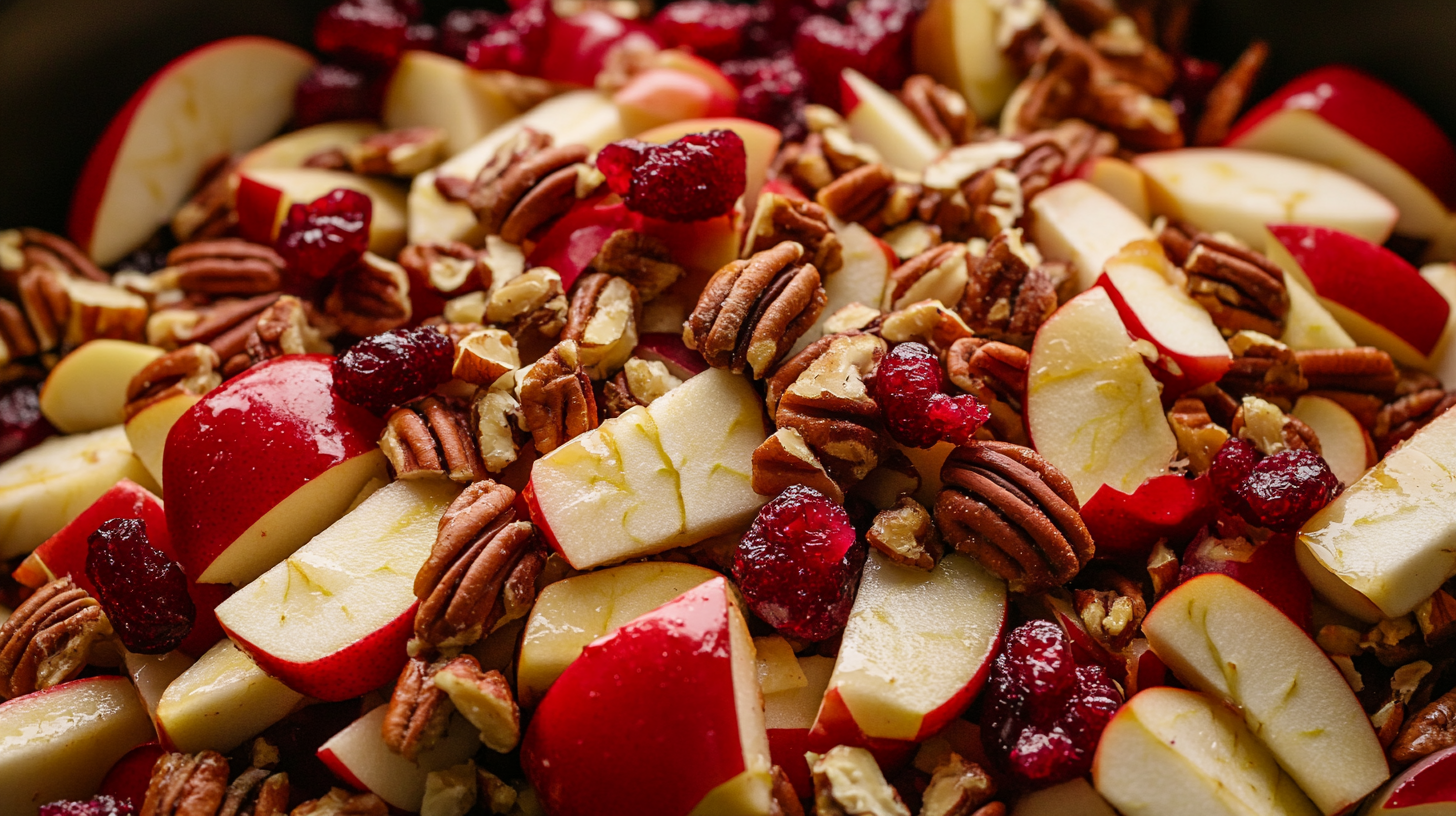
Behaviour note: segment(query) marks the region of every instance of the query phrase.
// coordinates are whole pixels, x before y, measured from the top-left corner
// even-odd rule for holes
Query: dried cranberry
[[[322,11],[316,22],[314,33],[315,46],[325,54],[368,63],[388,64],[397,59],[403,47],[410,21],[406,13],[388,0],[344,0]]]
[[[746,150],[741,136],[730,130],[713,130],[705,133],[689,134],[665,145],[650,144],[630,139],[608,145],[598,153],[597,166],[604,174],[609,188],[621,196],[629,210],[670,221],[684,222],[708,219],[729,213],[746,188]]]
[[[787,142],[802,139],[806,132],[804,121],[804,108],[808,100],[804,76],[793,56],[785,54],[779,57],[736,60],[723,63],[722,69],[741,89],[737,112],[739,116],[770,125],[779,129]]]
[[[541,59],[545,50],[549,27],[556,17],[550,0],[527,0],[502,19],[491,25],[483,37],[470,43],[467,49],[466,62],[472,67],[484,70],[505,70],[521,74],[532,75],[539,73]]]
[[[334,64],[323,64],[315,68],[299,85],[295,94],[294,124],[303,127],[333,121],[356,119],[377,119],[383,102],[378,84],[365,72]]]
[[[277,236],[276,249],[286,262],[291,282],[295,288],[307,288],[311,283],[332,279],[359,261],[368,248],[373,203],[366,194],[340,187],[308,204],[293,204]]]
[[[686,46],[703,58],[719,62],[739,55],[743,47],[743,30],[753,15],[753,7],[714,0],[684,0],[666,6],[652,18],[652,27],[667,46]]]
[[[102,523],[88,538],[86,572],[96,589],[99,601],[122,643],[133,652],[144,654],[161,654],[176,648],[191,630],[197,611],[188,591],[187,579],[177,563],[149,543],[144,522],[138,519],[114,518]]]
[[[1209,470],[1209,476],[1219,501],[1227,508],[1232,508],[1236,502],[1236,490],[1253,469],[1260,457],[1253,445],[1246,440],[1234,438],[1226,441],[1215,456]]]
[[[874,376],[873,395],[880,407],[883,420],[892,438],[904,445],[926,448],[942,440],[964,445],[973,438],[976,430],[990,418],[989,410],[971,395],[952,396],[944,393],[944,377],[939,360],[929,348],[920,343],[910,342],[896,345],[880,364]]]
[[[34,384],[21,383],[10,386],[0,394],[0,463],[5,461],[26,450],[33,447],[56,433],[54,429],[41,413],[38,403],[38,389]]]
[[[1046,787],[1088,773],[1102,731],[1122,701],[1122,696],[1102,666],[1077,666],[1064,631],[1049,621],[1033,620],[1014,629],[993,664],[987,683],[981,737],[989,757],[1022,783],[1033,788]]]
[[[61,800],[41,805],[37,816],[130,816],[137,810],[131,801],[119,800],[107,795],[99,795],[89,800]]]
[[[470,42],[485,36],[491,25],[501,20],[501,16],[481,9],[462,9],[451,10],[444,18],[440,26],[441,38],[440,49],[442,53],[457,59],[464,60]]]
[[[431,24],[417,23],[411,25],[407,28],[403,46],[405,50],[439,51],[441,47],[441,31]]]
[[[817,641],[831,637],[844,628],[852,607],[856,583],[866,555],[866,546],[858,539],[845,509],[813,489],[797,485],[789,488],[763,507],[735,551],[732,570],[734,578],[754,613],[779,631],[799,639]]]
[[[1222,67],[1216,63],[1184,55],[1176,59],[1177,74],[1170,93],[1170,104],[1178,115],[1184,132],[1191,133],[1195,130],[1197,120],[1203,109],[1208,95],[1222,74]]]
[[[842,23],[828,16],[818,15],[809,17],[798,27],[794,40],[794,54],[807,74],[809,97],[812,101],[838,108],[840,104],[840,78],[843,68],[853,68],[884,87],[897,89],[908,75],[910,34],[914,19],[913,7],[901,0],[868,0],[863,4],[851,7],[849,23]]]
[[[1239,500],[1237,510],[1246,521],[1279,532],[1292,532],[1335,498],[1343,487],[1322,457],[1308,450],[1285,450],[1265,458],[1257,463],[1234,491]]]
[[[431,327],[398,329],[364,338],[333,361],[334,390],[343,399],[381,416],[390,409],[425,395],[451,378],[455,351],[452,339]]]

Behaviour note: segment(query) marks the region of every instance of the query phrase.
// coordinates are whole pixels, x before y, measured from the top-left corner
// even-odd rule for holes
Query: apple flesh
[[[438,127],[446,132],[446,155],[456,155],[522,111],[506,97],[496,73],[475,71],[459,60],[422,50],[410,50],[401,55],[384,94],[382,117],[385,127],[392,130],[415,127]]]
[[[413,762],[394,752],[383,742],[382,729],[388,705],[381,705],[367,713],[324,743],[318,750],[317,757],[346,783],[360,790],[372,792],[395,808],[413,813],[420,812],[424,798],[428,773],[443,770],[468,761],[480,747],[479,733],[462,716],[452,715],[440,740],[428,750],[422,751]]]
[[[244,153],[273,135],[291,117],[295,88],[316,63],[309,54],[291,45],[264,37],[236,37],[212,42],[169,63],[142,86],[109,125],[84,166],[72,202],[68,227],[72,239],[100,265],[109,266],[149,239],[191,193],[204,169],[219,158]]]
[[[916,173],[921,172],[943,152],[941,147],[897,97],[854,69],[845,68],[840,75],[841,107],[852,134],[856,140],[870,145],[893,167]]]
[[[640,130],[683,120],[731,115],[737,107],[739,92],[715,67],[708,64],[718,76],[709,78],[704,73],[658,64],[638,73],[613,95],[612,100],[618,107],[629,130]]]
[[[561,675],[535,711],[521,749],[521,765],[547,812],[561,814],[588,813],[615,816],[631,814],[765,816],[771,809],[770,755],[752,640],[726,580],[721,577],[699,586],[592,643]]]
[[[1076,271],[1075,292],[1081,292],[1095,285],[1108,261],[1130,242],[1156,239],[1145,222],[1100,189],[1080,179],[1072,179],[1053,186],[1034,198],[1029,207],[1032,215],[1031,238],[1047,259],[1068,261]]]
[[[199,582],[243,584],[259,576],[340,517],[370,479],[385,477],[385,460],[377,445],[383,423],[367,411],[342,400],[332,390],[331,358],[324,355],[290,355],[258,365],[211,392],[179,418],[167,437],[164,461],[167,517],[182,568]]]
[[[1366,804],[1360,812],[1363,816],[1453,816],[1456,812],[1456,748],[1448,748],[1427,756],[1399,775]]]
[[[1310,799],[1327,816],[1341,812],[1357,804],[1390,776],[1386,758],[1369,720],[1342,674],[1301,628],[1253,590],[1226,575],[1208,574],[1186,581],[1159,601],[1143,621],[1143,631],[1153,649],[1179,679],[1241,711],[1248,726]]]
[[[1316,395],[1306,395],[1299,398],[1290,415],[1306,424],[1314,431],[1320,442],[1321,454],[1334,474],[1345,485],[1355,484],[1378,459],[1375,448],[1368,432],[1350,412],[1334,400]]]
[[[917,21],[913,34],[912,52],[916,71],[930,74],[939,82],[963,94],[981,121],[993,120],[1017,84],[1018,76],[997,41],[997,32],[1002,23],[1002,8],[1013,8],[990,0],[931,0]]]
[[[825,322],[843,307],[856,303],[875,308],[881,304],[892,267],[890,258],[877,238],[858,223],[850,222],[836,227],[835,231],[841,245],[842,268],[822,280],[826,295],[825,306],[816,322],[805,332],[787,357],[792,356],[823,335]]]
[[[1130,212],[1146,223],[1151,221],[1151,211],[1148,199],[1146,181],[1141,171],[1128,161],[1112,156],[1103,156],[1084,163],[1077,171],[1077,175],[1103,191],[1119,202]]]
[[[156,484],[162,486],[164,473],[164,457],[167,437],[179,418],[202,398],[197,395],[182,393],[151,403],[125,422],[125,434],[136,457]]]
[[[371,202],[369,251],[393,258],[406,243],[406,194],[403,188],[393,182],[339,171],[301,167],[297,168],[260,169],[239,172],[235,195],[239,234],[251,241],[271,245],[293,204],[308,204],[336,189],[350,189],[368,196]]]
[[[1318,298],[1296,276],[1287,276],[1285,281],[1289,299],[1289,308],[1286,314],[1284,331],[1279,340],[1295,351],[1334,348],[1354,348],[1357,344]]]
[[[74,680],[0,704],[0,812],[10,816],[34,816],[41,805],[59,799],[87,799],[95,793],[108,769],[132,748],[154,738],[151,721],[127,678],[103,676]]]
[[[378,124],[371,122],[329,122],[296,130],[276,137],[249,151],[239,160],[231,183],[236,186],[238,174],[269,169],[287,169],[304,167],[309,159],[319,154],[345,150],[380,132]]]
[[[1309,583],[1299,570],[1295,557],[1293,537],[1285,534],[1276,534],[1261,542],[1252,542],[1243,538],[1223,539],[1209,531],[1195,537],[1184,551],[1179,576],[1185,582],[1203,574],[1216,573],[1227,575],[1253,591],[1282,612],[1303,631],[1310,631],[1312,591]]]
[[[811,739],[811,730],[828,687],[836,659],[817,655],[809,655],[796,659],[806,682],[802,687],[764,694],[765,725],[773,764],[784,769],[800,798],[810,798],[813,794],[811,772],[803,754],[816,748],[821,752],[829,748]]]
[[[120,340],[98,339],[83,344],[63,357],[50,372],[39,394],[40,411],[58,431],[68,434],[93,431],[121,424],[125,419],[123,410],[128,386],[133,376],[164,352],[157,347]]]
[[[225,631],[264,671],[298,691],[323,700],[343,700],[373,689],[394,678],[407,660],[405,645],[411,633],[416,602],[413,580],[434,545],[439,519],[459,492],[459,486],[449,481],[409,480],[387,484],[286,559],[243,588],[217,608],[217,616]]]
[[[158,735],[174,750],[190,753],[208,749],[226,753],[267,728],[304,703],[304,696],[266,674],[230,640],[223,639],[177,676],[161,694],[155,710]]]

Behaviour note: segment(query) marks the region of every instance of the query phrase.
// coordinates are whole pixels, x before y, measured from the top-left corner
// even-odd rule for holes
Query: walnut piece
[[[868,543],[895,562],[925,570],[933,569],[941,553],[930,513],[912,497],[902,497],[895,507],[881,511],[875,517],[871,528],[866,535]]]
[[[567,321],[559,338],[577,342],[580,364],[592,380],[606,379],[621,369],[638,343],[637,325],[641,309],[637,290],[626,279],[601,273],[593,273],[581,277],[575,286]]]
[[[629,229],[620,229],[611,235],[590,263],[592,270],[623,278],[635,286],[643,303],[651,302],[676,282],[684,273],[683,267],[673,262],[668,248],[657,238]]]
[[[473,761],[440,770],[431,771],[427,774],[424,795],[419,816],[466,816],[475,804],[478,796],[477,769]]]
[[[513,335],[501,329],[486,328],[469,333],[456,343],[456,353],[452,373],[455,378],[483,387],[489,387],[504,375],[520,368],[520,357]]]
[[[534,331],[545,337],[555,338],[566,324],[568,305],[560,276],[548,267],[536,267],[504,283],[489,295],[483,315],[485,320],[503,327],[518,338],[526,331]]]
[[[887,783],[873,756],[867,749],[840,745],[821,755],[810,752],[807,756],[813,781],[817,816],[910,816],[910,812],[894,788]]]

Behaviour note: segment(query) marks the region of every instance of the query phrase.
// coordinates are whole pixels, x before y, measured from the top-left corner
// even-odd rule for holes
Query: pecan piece
[[[899,181],[889,167],[879,162],[859,167],[841,176],[817,191],[815,201],[828,212],[843,220],[857,222],[872,232],[879,233],[910,220],[920,199],[919,185]]]
[[[598,413],[591,381],[580,364],[576,342],[565,339],[539,360],[518,374],[518,391],[524,425],[531,433],[537,452],[543,456],[571,439],[596,427],[598,423]]]
[[[524,436],[517,422],[520,415],[520,405],[509,387],[498,386],[478,391],[473,408],[476,419],[476,437],[480,454],[487,471],[491,473],[500,473],[517,459]]]
[[[965,144],[971,140],[978,123],[974,112],[960,93],[938,83],[933,77],[923,74],[918,74],[908,78],[897,95],[919,122],[942,148]]]
[[[909,497],[901,497],[895,507],[881,511],[875,516],[871,529],[865,534],[868,543],[895,562],[925,570],[933,569],[941,554],[941,549],[930,514],[919,502]]]
[[[192,344],[163,355],[142,368],[130,381],[127,388],[124,415],[128,420],[151,405],[181,394],[201,396],[221,384],[221,378],[216,369],[220,363],[217,355],[208,345]]]
[[[1254,395],[1288,404],[1294,397],[1308,389],[1309,383],[1304,374],[1297,354],[1274,338],[1253,330],[1241,330],[1228,340],[1229,349],[1234,358],[1230,368],[1218,384],[1221,389],[1234,396]]]
[[[605,379],[618,371],[627,361],[638,341],[637,324],[642,309],[636,288],[626,279],[601,273],[591,273],[580,278],[575,287],[566,323],[559,338],[576,342],[581,365],[591,379]]]
[[[828,216],[823,207],[812,202],[795,200],[776,193],[766,192],[760,195],[755,209],[753,222],[745,237],[741,257],[748,257],[756,253],[776,246],[785,241],[794,241],[804,247],[805,260],[815,266],[824,277],[842,268],[842,247],[836,234],[828,223]]]
[[[1272,455],[1284,450],[1309,450],[1318,454],[1322,452],[1318,439],[1313,430],[1300,420],[1288,415],[1275,404],[1253,396],[1246,396],[1230,423],[1229,432],[1232,436],[1249,441],[1263,454]]]
[[[1229,438],[1229,432],[1212,419],[1203,401],[1192,397],[1182,397],[1176,401],[1168,413],[1168,420],[1178,442],[1180,455],[1188,460],[1190,470],[1196,474],[1204,473],[1209,469],[1215,456]]]
[[[508,141],[482,169],[470,189],[467,202],[475,212],[482,228],[487,235],[499,235],[510,243],[518,244],[538,226],[564,213],[577,199],[577,166],[588,158],[590,151],[585,145],[552,146],[552,137],[526,128],[512,140]]]
[[[331,788],[327,795],[318,799],[304,802],[293,809],[290,816],[388,816],[390,809],[388,804],[378,796],[372,793],[357,794],[338,788]]]
[[[867,749],[840,745],[821,755],[810,752],[806,756],[810,765],[817,816],[910,816],[910,812],[894,788],[887,783],[873,756]]]
[[[160,758],[154,767],[145,797],[140,809],[140,816],[214,816],[228,792],[229,767],[225,758],[216,752],[210,750],[195,754],[169,753]]]
[[[802,261],[805,249],[795,242],[784,242],[769,250],[762,251],[745,260],[734,261],[716,272],[707,284],[684,327],[684,343],[703,354],[709,365],[742,373],[747,366],[754,378],[761,378],[790,349],[819,316],[827,299],[816,267]]]
[[[469,407],[454,399],[430,396],[393,410],[386,417],[386,427],[379,441],[379,445],[399,479],[438,477],[467,484],[485,476],[486,470],[472,433]]]
[[[1456,393],[1448,392],[1438,388],[1428,388],[1400,397],[1382,407],[1377,415],[1372,432],[1378,453],[1382,457],[1397,445],[1412,436],[1423,427],[1456,405]]]
[[[344,152],[350,167],[358,174],[412,177],[432,168],[443,159],[447,144],[447,133],[440,127],[413,127],[373,134],[348,147]]]
[[[78,247],[65,238],[34,228],[27,227],[0,232],[0,271],[6,281],[13,285],[26,271],[37,268],[44,268],[66,276],[74,276],[102,283],[109,282],[110,276],[102,270]]]
[[[636,406],[647,406],[683,382],[672,374],[662,361],[649,361],[634,357],[627,360],[620,372],[603,386],[606,410],[610,416],[618,416]]]
[[[1029,362],[1029,354],[1019,347],[978,337],[967,337],[954,341],[944,358],[948,377],[955,386],[977,398],[990,410],[991,418],[983,428],[993,439],[1023,445],[1030,445],[1022,415]]]
[[[995,782],[977,763],[968,761],[952,750],[938,763],[924,792],[921,816],[968,816],[984,806],[995,796],[997,789]]]
[[[902,308],[911,303],[927,299],[935,301],[948,308],[953,308],[963,299],[969,274],[969,250],[964,244],[943,243],[905,262],[890,273],[881,307],[886,310]]]
[[[1147,609],[1141,586],[1112,569],[1102,568],[1092,574],[1089,581],[1095,588],[1074,590],[1073,595],[1075,609],[1087,632],[1114,655],[1123,652],[1138,633]]]
[[[233,207],[232,177],[239,164],[238,159],[224,156],[220,158],[202,172],[199,183],[194,193],[173,215],[170,226],[173,235],[180,243],[226,235],[236,225],[237,217]]]
[[[345,272],[339,279],[325,301],[324,311],[344,332],[359,337],[366,337],[401,327],[409,323],[412,313],[408,274],[400,264],[366,251],[360,262]]]
[[[504,328],[519,339],[526,332],[534,332],[543,337],[556,338],[566,323],[568,304],[559,274],[547,267],[536,267],[504,283],[490,295],[483,314],[485,319]]]
[[[1289,297],[1282,270],[1260,254],[1216,239],[1211,236],[1170,224],[1159,237],[1172,258],[1182,246],[1179,236],[1168,234],[1181,231],[1192,243],[1181,263],[1186,272],[1189,295],[1209,312],[1215,324],[1227,337],[1246,329],[1277,337],[1282,333],[1289,308]]]
[[[311,320],[311,306],[298,298],[290,295],[282,295],[259,314],[244,346],[254,365],[287,354],[332,353],[332,347]]]
[[[505,753],[514,749],[521,739],[520,712],[509,685],[499,670],[482,671],[475,656],[462,655],[453,659],[434,675],[434,685],[448,694],[456,709],[478,730],[482,743],[493,751]]]
[[[1406,721],[1390,751],[1391,758],[1397,763],[1409,763],[1456,744],[1456,689],[1431,702]]]
[[[1029,346],[1031,337],[1057,306],[1056,288],[1050,274],[1023,244],[1020,229],[1010,229],[999,234],[990,242],[985,253],[970,264],[970,275],[958,309],[966,324],[978,335],[1024,347]]]
[[[175,287],[189,294],[195,293],[210,296],[236,295],[241,297],[279,290],[285,262],[271,247],[236,238],[219,238],[184,244],[172,250],[167,257],[168,269],[160,273],[175,283]]]
[[[684,272],[683,267],[673,262],[668,248],[657,238],[629,229],[621,229],[612,233],[589,265],[594,270],[626,279],[637,289],[643,303],[651,302],[680,278]]]
[[[875,333],[891,343],[919,342],[929,347],[939,355],[959,341],[972,336],[972,332],[959,315],[936,299],[927,299],[910,304],[878,317],[864,325],[865,330]],[[826,322],[826,334],[831,333]]]
[[[39,350],[36,337],[20,308],[8,300],[0,300],[0,366],[36,354]]]
[[[454,241],[441,243],[411,244],[402,249],[398,258],[400,265],[418,281],[425,281],[434,292],[446,297],[455,297],[490,287],[492,280],[492,270],[486,262],[486,253],[463,243]]]
[[[168,310],[156,313],[149,323],[149,335],[160,317],[172,325],[167,328],[179,343],[203,343],[212,348],[222,362],[222,370],[225,377],[237,370],[229,371],[234,358],[241,355],[245,361],[244,368],[252,363],[246,352],[247,340],[254,332],[258,315],[281,296],[276,292],[243,300],[225,299],[189,315],[183,310]],[[172,315],[174,311],[184,313]]]
[[[1080,516],[1078,502],[1070,480],[1046,460],[1028,448],[1007,443],[979,441],[955,450],[942,468],[943,487],[935,503],[935,519],[948,545],[971,555],[1006,580],[1017,591],[1032,592],[1061,585],[1075,576],[1094,554],[1093,541]]]
[[[260,767],[255,767],[243,772],[229,787],[224,800],[216,816],[283,816],[288,813],[288,803],[291,790],[287,773],[272,773]]]
[[[801,485],[814,489],[836,503],[844,502],[844,490],[827,472],[815,453],[808,446],[800,433],[792,427],[782,427],[757,447],[752,456],[752,489],[760,495],[775,496],[792,485]]]
[[[1205,100],[1204,111],[1196,126],[1193,144],[1200,146],[1216,146],[1222,144],[1234,120],[1246,102],[1268,56],[1269,47],[1264,41],[1254,41],[1247,47],[1234,64],[1218,81],[1209,92]]]
[[[456,341],[456,353],[452,371],[454,377],[479,386],[488,387],[505,374],[520,369],[520,357],[514,338],[506,331],[498,329],[480,329],[469,333]]]
[[[76,677],[87,663],[92,647],[97,641],[112,636],[111,626],[98,602],[67,576],[48,582],[17,607],[0,628],[0,698],[14,698],[56,685]]]
[[[883,339],[870,334],[853,334],[820,338],[783,365],[769,384],[769,401],[778,428],[795,430],[832,480],[844,491],[864,478],[874,469],[889,445],[879,426],[879,408],[865,384],[888,349]],[[791,440],[780,440],[781,444],[792,454]]]
[[[1401,377],[1391,356],[1382,350],[1367,346],[1351,348],[1306,350],[1295,352],[1295,358],[1310,390],[1336,390],[1375,394],[1384,397],[1394,395]]]
[[[434,683],[433,677],[440,667],[416,655],[407,662],[395,684],[381,728],[383,741],[390,750],[413,762],[419,754],[436,744],[447,728],[453,708],[449,695]]]
[[[16,284],[20,303],[40,351],[44,352],[54,350],[60,345],[64,331],[72,310],[72,306],[64,275],[49,267],[35,266],[21,275]]]

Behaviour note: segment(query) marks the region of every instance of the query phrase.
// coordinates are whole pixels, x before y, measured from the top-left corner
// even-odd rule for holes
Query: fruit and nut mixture
[[[1269,50],[1257,41],[1227,67],[1185,53],[1192,4],[1175,0],[681,0],[513,0],[509,8],[426,14],[417,0],[342,0],[317,18],[313,53],[258,36],[217,41],[168,64],[117,116],[83,169],[65,236],[24,226],[0,235],[0,816],[466,816],[802,816],[1456,814],[1456,396],[1448,334],[1456,282],[1456,147],[1400,92],[1350,66],[1319,67],[1261,101],[1250,97]]]

